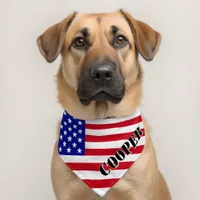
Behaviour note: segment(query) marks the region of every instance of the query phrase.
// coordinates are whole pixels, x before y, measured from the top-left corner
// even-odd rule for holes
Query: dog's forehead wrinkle
[[[113,34],[116,34],[119,29],[116,25],[111,25],[111,30]]]
[[[101,16],[99,14],[96,19],[99,24],[101,23]]]
[[[86,37],[89,35],[89,29],[86,27],[85,27],[81,29],[81,32],[85,38]]]

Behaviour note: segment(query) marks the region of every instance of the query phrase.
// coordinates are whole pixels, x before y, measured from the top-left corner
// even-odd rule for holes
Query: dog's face
[[[76,94],[81,104],[87,106],[92,102],[96,102],[100,101],[109,102],[113,104],[118,104],[131,92],[130,90],[135,83],[141,78],[141,71],[138,59],[138,52],[142,55],[145,60],[152,60],[158,50],[160,42],[160,34],[155,31],[150,27],[142,22],[134,20],[129,14],[123,11],[104,14],[78,14],[74,13],[59,23],[51,27],[38,38],[38,45],[42,54],[48,62],[53,62],[60,53],[62,57],[61,72],[65,81]]]
[[[137,75],[137,71],[135,68],[135,46],[131,30],[127,22],[119,13],[115,14],[91,15],[77,15],[68,30],[65,37],[65,41],[62,52],[64,67],[63,71],[67,82],[77,90],[77,93],[80,100],[84,105],[88,105],[92,100],[99,101],[101,100],[106,101],[110,101],[114,103],[119,103],[125,94],[125,80],[127,85],[135,79],[129,80],[128,74],[133,74]]]

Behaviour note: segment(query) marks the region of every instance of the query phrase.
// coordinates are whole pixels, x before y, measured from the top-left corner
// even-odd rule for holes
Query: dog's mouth
[[[88,98],[86,98],[80,97],[80,102],[84,105],[88,105],[93,101],[109,101],[115,104],[117,104],[123,99],[124,93],[124,92],[120,95],[115,96],[110,93],[106,91],[103,90],[98,92],[92,96]]]

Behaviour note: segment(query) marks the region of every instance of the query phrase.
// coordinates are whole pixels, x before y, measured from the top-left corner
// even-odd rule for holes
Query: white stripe
[[[141,115],[141,113],[139,109],[135,109],[137,110],[132,114],[131,115],[117,118],[100,119],[86,120],[86,123],[89,124],[108,124],[121,122],[137,117]]]
[[[96,193],[102,197],[103,197],[110,188],[93,188],[92,190]]]
[[[133,125],[123,127],[119,128],[112,128],[108,129],[96,130],[86,129],[86,134],[89,135],[99,136],[108,135],[119,134],[131,132],[135,131],[139,126],[141,130],[142,129],[144,128],[144,125],[142,121],[141,122]]]
[[[124,143],[128,141],[129,140],[118,140],[118,141],[102,142],[85,142],[85,148],[88,149],[106,149],[117,148],[121,147]],[[137,146],[144,145],[145,143],[145,136],[142,136],[139,141],[137,145]]]
[[[110,174],[106,175],[106,176],[100,173],[102,172],[98,171],[78,171],[74,170],[73,172],[82,179],[98,180],[103,180],[107,179],[120,178],[126,173],[127,169],[123,170],[112,170],[111,169]]]
[[[102,163],[107,161],[110,156],[114,156],[113,155],[107,156],[76,156],[64,155],[60,155],[64,162],[67,163],[71,162],[76,163]],[[139,154],[131,154],[127,156],[126,156],[124,160],[120,162],[134,161],[141,155]]]

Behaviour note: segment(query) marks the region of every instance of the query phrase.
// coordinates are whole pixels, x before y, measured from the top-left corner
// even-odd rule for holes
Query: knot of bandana
[[[58,152],[62,159],[71,170],[96,193],[101,196],[104,196],[109,189],[121,178],[140,156],[143,151],[145,143],[145,134],[143,121],[139,109],[137,109],[132,115],[124,117],[117,118],[86,120],[77,119],[65,111],[64,111],[61,122],[60,130],[60,134],[58,146]]]

